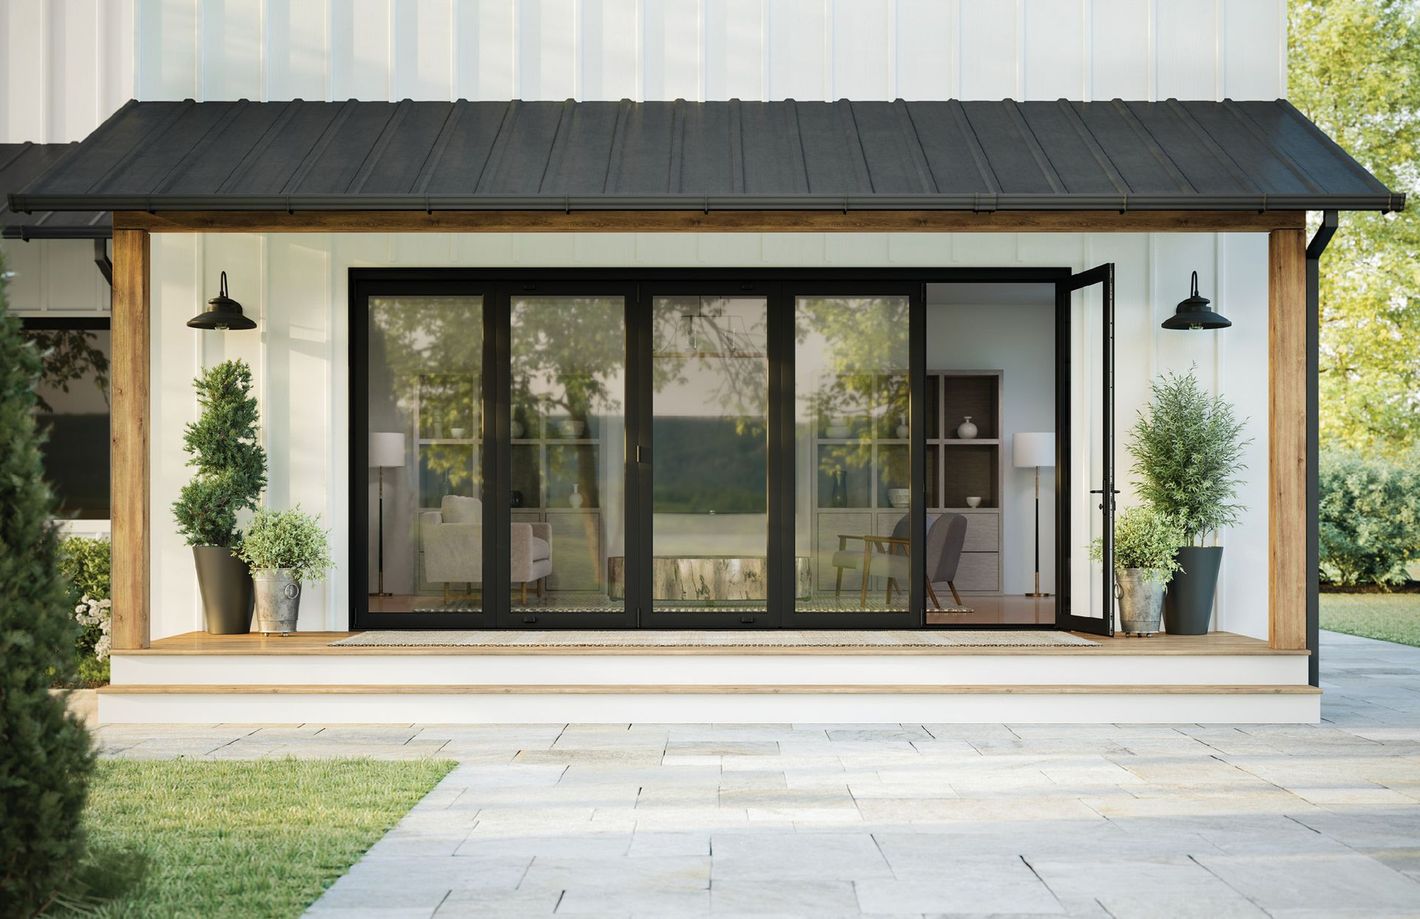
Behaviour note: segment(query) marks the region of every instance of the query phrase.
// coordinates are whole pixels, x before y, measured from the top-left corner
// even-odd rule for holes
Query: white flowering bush
[[[85,594],[75,609],[75,619],[83,628],[92,647],[95,660],[101,663],[108,660],[111,650],[112,600],[105,598],[94,598]]]

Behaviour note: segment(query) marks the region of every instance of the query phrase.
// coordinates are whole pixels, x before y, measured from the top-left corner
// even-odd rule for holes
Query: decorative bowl
[[[969,496],[965,499],[968,507],[973,508],[978,508],[982,502],[982,498],[979,496]]]
[[[910,505],[911,495],[911,490],[907,488],[889,488],[887,491],[888,498],[892,507],[899,509],[905,508]]]
[[[565,437],[570,438],[579,438],[583,436],[586,430],[586,424],[583,420],[569,418],[560,420],[558,425],[560,433]]]

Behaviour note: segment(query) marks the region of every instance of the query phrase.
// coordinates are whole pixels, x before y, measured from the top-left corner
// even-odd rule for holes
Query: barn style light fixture
[[[201,313],[187,321],[186,325],[193,328],[207,330],[244,330],[256,328],[256,322],[244,316],[241,304],[228,296],[227,277],[224,270],[220,276],[220,290],[217,296],[209,300]]]
[[[1210,306],[1210,300],[1199,295],[1198,286],[1198,272],[1192,271],[1190,296],[1177,305],[1175,314],[1162,322],[1162,328],[1177,330],[1208,330],[1228,328],[1233,324]]]

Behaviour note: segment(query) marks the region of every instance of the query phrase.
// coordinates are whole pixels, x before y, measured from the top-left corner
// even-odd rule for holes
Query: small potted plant
[[[328,534],[314,517],[297,508],[285,511],[258,510],[246,531],[239,554],[251,567],[255,590],[255,631],[288,634],[296,630],[303,582],[322,578],[332,566],[329,554]]]
[[[1244,507],[1235,501],[1243,448],[1250,442],[1242,437],[1245,423],[1236,419],[1232,405],[1220,397],[1209,397],[1191,369],[1187,374],[1166,374],[1151,383],[1152,395],[1147,411],[1141,411],[1134,427],[1129,448],[1134,457],[1133,471],[1139,478],[1138,494],[1144,501],[1177,522],[1186,537],[1179,551],[1178,572],[1171,584],[1165,604],[1165,624],[1169,633],[1195,635],[1209,632],[1223,549],[1221,545],[1205,545],[1206,539],[1235,522]]]
[[[1187,540],[1176,521],[1151,507],[1145,505],[1130,508],[1121,514],[1115,524],[1113,552],[1121,630],[1127,634],[1146,636],[1159,632],[1164,598],[1170,577],[1179,569],[1176,553]],[[1091,559],[1098,562],[1103,560],[1103,542],[1097,538],[1090,546]]]
[[[252,613],[252,583],[247,565],[234,554],[239,541],[238,513],[254,509],[266,483],[267,457],[257,438],[258,404],[253,393],[252,368],[241,360],[231,360],[209,367],[194,382],[201,415],[186,427],[183,444],[196,473],[183,487],[172,509],[178,529],[193,552],[203,604],[205,631],[215,634],[236,634],[249,632]]]

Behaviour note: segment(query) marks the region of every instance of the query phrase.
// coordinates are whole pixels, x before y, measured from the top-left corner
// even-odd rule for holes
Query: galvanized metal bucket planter
[[[288,634],[296,631],[301,593],[301,586],[296,569],[257,569],[252,572],[255,591],[255,621],[254,630],[259,632]]]
[[[1146,569],[1118,569],[1116,573],[1116,593],[1119,603],[1121,629],[1126,635],[1149,636],[1160,632],[1164,599],[1167,583],[1157,579],[1157,573]]]

